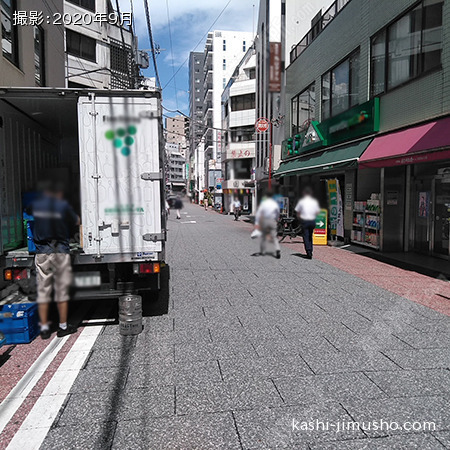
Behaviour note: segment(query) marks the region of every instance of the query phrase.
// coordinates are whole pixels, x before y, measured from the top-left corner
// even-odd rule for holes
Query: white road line
[[[9,450],[23,450],[24,448],[28,450],[38,450],[45,438],[60,410],[75,380],[83,366],[98,336],[102,332],[103,325],[97,326],[88,326],[83,330],[37,401],[17,432],[7,448]],[[95,323],[96,319],[91,320]]]
[[[184,224],[195,224],[198,222],[194,221],[185,221],[180,223]]]
[[[0,434],[11,419],[40,379],[63,346],[69,337],[69,336],[62,338],[54,338],[48,345],[5,399],[0,406]]]

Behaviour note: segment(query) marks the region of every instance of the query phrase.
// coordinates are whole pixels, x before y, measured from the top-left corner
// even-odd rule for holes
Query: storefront
[[[374,99],[364,104],[359,105],[341,114],[320,123],[313,121],[308,124],[308,128],[298,135],[288,139],[285,143],[283,154],[283,161],[275,175],[283,187],[282,194],[289,197],[290,204],[294,206],[301,194],[302,188],[307,185],[312,187],[316,196],[323,207],[328,207],[330,222],[330,236],[348,240],[352,239],[353,221],[353,213],[356,189],[358,161],[374,139],[371,136],[379,131],[379,99]]]
[[[450,117],[375,138],[360,159],[359,178],[373,181],[377,179],[381,194],[380,248],[386,252],[407,252],[412,251],[449,259],[450,255],[450,134]]]

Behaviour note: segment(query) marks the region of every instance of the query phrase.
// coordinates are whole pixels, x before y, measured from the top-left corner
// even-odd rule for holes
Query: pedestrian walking
[[[238,221],[241,211],[241,202],[240,202],[238,197],[235,197],[234,201],[233,202],[233,206],[235,221]]]
[[[260,230],[262,234],[261,237],[261,254],[266,255],[268,237],[270,237],[275,247],[275,255],[277,259],[281,259],[281,252],[277,234],[277,225],[280,214],[280,209],[278,203],[274,200],[272,191],[268,191],[265,198],[258,207],[255,218],[255,229]]]
[[[318,201],[313,196],[313,192],[310,187],[306,187],[303,191],[303,194],[301,199],[296,206],[295,210],[302,223],[304,245],[306,253],[307,259],[312,259],[313,251],[313,234],[316,224],[316,218],[320,211],[320,207]]]
[[[203,203],[204,201],[204,207],[205,211],[207,211],[208,205],[208,200],[205,194],[204,198]]]
[[[180,197],[181,196],[177,196],[174,203],[174,207],[176,211],[177,218],[178,220],[181,219],[181,215],[180,212],[183,207],[183,203]]]
[[[37,299],[40,322],[41,338],[48,339],[51,335],[48,317],[49,306],[54,290],[54,299],[57,304],[59,316],[59,327],[57,331],[57,336],[62,337],[75,332],[76,328],[68,323],[69,297],[69,291],[72,280],[72,272],[69,241],[73,227],[80,224],[80,220],[67,201],[63,197],[63,187],[52,183],[47,185],[42,195],[32,203],[30,211],[34,218],[34,242],[36,246],[35,264],[37,275]]]

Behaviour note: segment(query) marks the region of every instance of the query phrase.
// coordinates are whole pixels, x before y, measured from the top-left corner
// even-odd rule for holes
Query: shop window
[[[246,110],[255,109],[255,93],[251,93],[253,94],[248,94],[237,96],[231,97],[231,111],[239,111]]]
[[[443,0],[423,0],[420,4],[402,16],[389,26],[382,30],[372,37],[371,46],[371,95],[375,96],[408,82],[427,72],[441,67],[443,35]]]
[[[359,49],[322,77],[322,120],[335,116],[345,111],[359,103]]]
[[[2,35],[2,48],[3,56],[16,65],[18,65],[18,40],[17,25],[13,25],[13,20],[14,14],[17,10],[16,0],[1,0],[0,2],[2,21],[1,19]]]
[[[66,37],[67,53],[76,56],[80,57],[87,60],[95,62],[96,60],[96,40],[87,36],[81,34],[68,29],[66,29]]]
[[[292,99],[291,103],[292,125],[292,135],[296,135],[303,129],[307,126],[307,123],[315,118],[315,85],[313,82],[308,88],[303,91],[298,95]]]
[[[44,32],[43,28],[39,26],[34,26],[34,50],[35,72],[35,79],[36,85],[41,86],[45,86],[45,66],[44,43]]]

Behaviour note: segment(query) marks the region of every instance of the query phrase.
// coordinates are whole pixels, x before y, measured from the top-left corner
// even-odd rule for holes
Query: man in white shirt
[[[306,253],[308,259],[312,259],[313,247],[313,234],[316,222],[316,218],[320,211],[320,207],[318,201],[313,197],[313,193],[311,187],[306,187],[303,191],[303,197],[298,203],[295,209],[302,223],[304,244]]]
[[[233,202],[233,207],[235,219],[236,222],[239,218],[239,217],[241,210],[241,202],[240,202],[238,197],[235,197],[234,201]]]
[[[266,197],[259,206],[255,218],[255,228],[260,230],[262,232],[261,241],[261,254],[265,256],[266,250],[266,245],[268,236],[271,236],[271,240],[273,241],[276,253],[276,258],[280,260],[281,254],[277,233],[277,224],[280,213],[280,209],[278,203],[272,198],[274,194],[270,191],[266,193]]]

